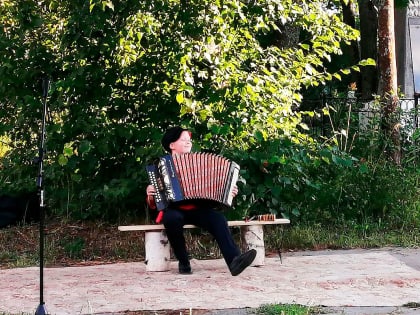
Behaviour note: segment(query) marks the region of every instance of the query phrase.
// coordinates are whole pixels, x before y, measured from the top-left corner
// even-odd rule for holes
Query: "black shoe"
[[[229,265],[229,269],[232,275],[233,276],[237,276],[253,262],[255,258],[257,253],[255,249],[252,249],[234,258],[232,262]]]
[[[189,262],[185,263],[181,263],[180,261],[178,265],[179,269],[179,273],[182,274],[192,274],[191,266]]]

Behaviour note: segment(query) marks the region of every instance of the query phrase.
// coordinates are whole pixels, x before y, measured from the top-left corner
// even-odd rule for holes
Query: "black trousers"
[[[215,239],[228,266],[236,256],[240,255],[240,250],[234,241],[228,226],[227,221],[222,213],[212,208],[201,207],[201,208],[194,210],[181,210],[174,208],[168,208],[164,210],[163,221],[169,242],[174,252],[175,257],[177,258],[179,262],[184,264],[189,261],[188,253],[184,236],[184,231],[183,226],[187,224],[195,225],[209,232]]]

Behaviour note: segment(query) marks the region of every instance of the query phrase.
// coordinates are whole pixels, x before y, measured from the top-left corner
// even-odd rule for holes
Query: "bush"
[[[270,213],[291,218],[292,222],[319,223],[327,225],[342,224],[346,222],[354,222],[358,224],[368,222],[380,222],[394,228],[419,226],[420,220],[420,172],[418,164],[412,160],[413,152],[407,152],[403,165],[396,165],[384,157],[379,150],[371,152],[369,158],[352,156],[331,146],[314,145],[312,148],[294,143],[287,140],[277,140],[269,142],[247,154],[238,153],[237,160],[242,154],[241,165],[240,195],[237,201],[236,211],[229,215],[237,218],[250,217],[264,213]],[[413,145],[412,150],[418,150]]]

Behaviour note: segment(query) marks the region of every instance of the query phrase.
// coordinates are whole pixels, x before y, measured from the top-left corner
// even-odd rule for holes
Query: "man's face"
[[[191,136],[189,131],[183,131],[177,141],[170,143],[170,149],[172,150],[172,154],[179,154],[190,153],[192,148]]]

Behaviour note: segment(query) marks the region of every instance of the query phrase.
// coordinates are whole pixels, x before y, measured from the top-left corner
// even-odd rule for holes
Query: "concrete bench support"
[[[146,271],[165,271],[169,270],[170,258],[170,245],[166,235],[164,225],[141,225],[119,226],[117,230],[124,231],[145,231],[145,255]],[[241,229],[241,234],[243,242],[242,248],[246,250],[253,249],[257,250],[257,255],[252,265],[255,266],[264,266],[265,254],[264,234],[263,225],[288,224],[291,222],[287,219],[277,219],[272,221],[228,221],[228,225],[232,227],[238,225]],[[197,228],[195,225],[185,225],[184,228]]]

